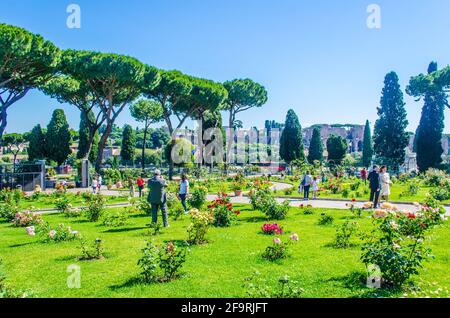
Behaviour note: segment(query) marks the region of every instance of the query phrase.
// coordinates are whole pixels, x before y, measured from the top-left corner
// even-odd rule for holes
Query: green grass
[[[415,195],[402,195],[407,188],[405,184],[398,183],[391,185],[391,194],[388,201],[403,202],[423,202],[427,196],[433,188],[429,186],[421,186],[418,193]],[[341,191],[341,193],[334,194],[327,190],[325,191],[321,191],[319,198],[332,199],[348,199],[350,200],[354,198],[358,200],[369,200],[369,194],[364,194],[364,188],[366,188],[369,192],[368,185],[362,186],[356,191],[350,191],[349,197],[344,198]],[[298,185],[295,185],[290,182],[284,182],[292,185],[295,189],[291,195],[285,195],[283,190],[276,191],[276,195],[282,197],[296,197],[301,196],[304,194],[299,194],[297,189]],[[349,188],[350,183],[343,183],[343,187]],[[442,204],[450,204],[450,200],[445,200],[447,201],[442,201]],[[359,192],[359,195],[356,195],[356,192]]]
[[[51,209],[55,208],[55,203],[57,196],[51,195],[49,196],[42,196],[38,199],[33,200],[31,197],[22,199],[19,203],[19,208],[24,209],[28,209],[32,208],[39,209]],[[111,196],[105,196],[106,204],[111,204],[124,203],[128,202],[128,193],[123,195]],[[71,194],[73,193],[67,193],[67,197],[69,198],[69,202],[75,207],[84,206],[86,205],[85,200],[81,195]]]
[[[279,222],[286,230],[300,234],[300,241],[293,246],[291,257],[275,264],[261,259],[260,254],[272,242],[272,237],[259,234],[260,228],[266,221],[262,214],[251,210],[250,205],[237,206],[243,211],[236,224],[230,228],[212,228],[207,237],[209,244],[191,247],[180,279],[164,284],[136,284],[134,280],[139,274],[138,262],[147,237],[146,224],[150,223],[150,217],[143,215],[132,215],[130,225],[121,228],[113,229],[79,219],[70,219],[54,214],[43,217],[53,225],[63,223],[70,225],[88,239],[103,238],[107,258],[102,260],[81,262],[76,259],[80,255],[79,242],[45,244],[25,234],[25,230],[5,223],[0,223],[0,256],[4,262],[4,269],[10,285],[17,289],[33,290],[36,297],[245,297],[244,279],[257,270],[273,286],[284,273],[298,281],[305,290],[304,297],[373,297],[373,292],[365,287],[360,278],[366,268],[359,260],[360,251],[359,246],[343,250],[330,247],[335,235],[335,226],[321,226],[317,225],[322,210],[315,210],[315,215],[304,215],[300,208],[292,208],[286,220]],[[425,268],[421,271],[420,278],[428,282],[436,282],[444,288],[450,288],[450,253],[447,245],[450,240],[449,222],[431,231],[426,245],[432,248],[435,259],[425,263]],[[171,221],[171,226],[155,238],[156,242],[186,239],[186,229],[189,222],[187,216],[177,221]],[[66,282],[68,275],[66,267],[72,264],[81,265],[81,289],[67,289]],[[348,210],[325,210],[335,217],[335,224],[340,224],[352,216]],[[363,219],[358,219],[363,230],[370,229],[371,223],[366,214]],[[402,292],[383,293],[384,296],[398,297]],[[287,240],[289,233],[282,236]]]

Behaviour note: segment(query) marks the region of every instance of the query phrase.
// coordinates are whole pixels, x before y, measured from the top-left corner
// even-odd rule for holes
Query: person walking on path
[[[387,171],[387,166],[382,166],[381,168],[380,175],[381,197],[386,201],[390,200],[389,199],[390,193],[390,187],[392,183],[389,173]]]
[[[304,200],[307,201],[309,200],[309,195],[311,187],[313,181],[312,177],[309,172],[307,172],[304,177]]]
[[[319,189],[319,179],[318,177],[314,177],[312,183],[312,187],[313,199],[317,199],[318,196],[317,196]]]
[[[378,208],[379,203],[380,191],[380,179],[379,170],[378,166],[374,166],[372,171],[369,173],[368,177],[370,189],[370,201],[373,202],[374,208]]]
[[[102,184],[102,182],[103,180],[101,175],[98,175],[98,192],[100,195]]]
[[[364,167],[360,172],[361,179],[363,180],[366,185],[367,179],[367,171]]]
[[[129,196],[129,197],[133,198],[134,196],[134,179],[130,176],[128,179]]]
[[[187,178],[186,174],[182,174],[181,177],[179,188],[178,196],[184,209],[185,213],[188,213],[188,209],[186,203],[186,199],[189,193],[189,182]]]
[[[298,188],[298,192],[301,194],[303,192],[305,184],[306,178],[306,172],[303,176],[302,181],[301,181],[299,186]]]
[[[147,200],[151,204],[152,210],[152,224],[157,224],[158,212],[160,208],[162,212],[162,216],[164,227],[169,227],[168,221],[167,202],[166,193],[165,189],[168,185],[167,181],[165,181],[161,174],[160,170],[155,170],[154,177],[149,180],[148,183],[149,192]]]
[[[139,198],[143,197],[142,196],[145,184],[145,180],[141,177],[143,176],[139,176],[137,180],[137,184],[139,192]]]
[[[95,176],[92,181],[91,187],[92,187],[93,194],[97,194],[98,182],[97,178]]]

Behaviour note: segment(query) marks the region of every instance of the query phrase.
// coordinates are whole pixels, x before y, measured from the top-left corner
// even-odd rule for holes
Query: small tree
[[[373,143],[371,134],[371,130],[369,121],[367,119],[364,131],[363,150],[363,155],[362,159],[364,167],[369,167],[372,161],[373,153]]]
[[[15,173],[15,170],[16,162],[18,154],[23,151],[26,143],[26,141],[23,135],[21,134],[15,133],[11,133],[13,134],[5,134],[3,137],[3,144],[8,150],[10,152],[13,154],[13,169]]]
[[[136,142],[135,139],[135,133],[133,128],[129,125],[125,125],[123,132],[121,148],[121,154],[120,152],[122,162],[125,164],[128,162],[134,163],[135,147]]]
[[[308,162],[313,165],[315,161],[319,161],[322,162],[323,160],[323,144],[321,136],[320,129],[316,127],[315,129],[314,127],[312,138],[310,144],[308,156]]]
[[[328,139],[327,142],[328,161],[332,164],[335,165],[340,165],[345,157],[347,153],[348,147],[347,142],[340,136],[331,135]]]
[[[42,159],[46,159],[46,146],[45,135],[42,130],[41,126],[38,124],[33,128],[31,132],[28,136],[28,139],[29,143],[27,151],[28,151],[28,160],[31,161]]]
[[[163,120],[163,110],[161,105],[159,102],[152,100],[140,100],[140,101],[132,105],[130,109],[131,114],[135,120],[144,124],[144,134],[142,148],[142,170],[146,169],[145,168],[145,153],[147,141],[147,136],[150,125],[159,122]]]
[[[291,165],[293,161],[305,161],[304,147],[303,140],[302,129],[297,116],[291,108],[287,114],[285,123],[285,127],[282,133],[280,141],[280,157],[290,165]]]
[[[62,165],[71,153],[71,135],[69,130],[69,126],[64,112],[62,109],[56,109],[53,113],[52,118],[50,122],[47,127],[46,138],[46,152],[49,159],[56,161],[58,165]]]

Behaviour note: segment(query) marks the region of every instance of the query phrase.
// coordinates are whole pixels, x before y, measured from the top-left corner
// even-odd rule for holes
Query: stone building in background
[[[312,138],[313,130],[316,128],[320,128],[322,140],[326,151],[326,145],[328,138],[332,135],[340,136],[346,140],[348,144],[348,152],[353,153],[362,151],[363,142],[364,136],[364,125],[345,124],[335,124],[331,125],[325,124],[319,124],[303,129],[305,149],[309,149],[310,142]]]

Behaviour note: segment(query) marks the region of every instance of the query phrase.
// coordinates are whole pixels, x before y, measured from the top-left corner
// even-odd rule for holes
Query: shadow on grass
[[[24,246],[36,244],[38,242],[29,242],[25,243],[15,244],[8,246],[11,248],[23,247]]]
[[[379,289],[371,288],[367,287],[367,275],[363,272],[354,271],[347,275],[343,276],[332,277],[324,282],[334,282],[340,284],[344,288],[349,289],[355,295],[351,298],[377,298],[398,297],[402,292],[401,288],[385,288]]]
[[[124,283],[110,286],[108,288],[113,291],[117,291],[122,289],[131,288],[137,285],[148,285],[139,277],[132,277],[125,281]]]
[[[245,216],[247,217],[244,217],[239,221],[251,223],[263,222],[268,221],[267,217],[263,216]]]
[[[101,232],[106,233],[120,233],[127,232],[136,231],[144,229],[146,229],[149,227],[142,226],[140,227],[135,227],[119,228],[109,229]]]

